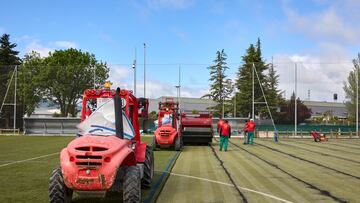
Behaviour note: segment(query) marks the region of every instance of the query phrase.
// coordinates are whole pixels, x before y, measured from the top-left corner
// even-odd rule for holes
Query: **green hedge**
[[[356,130],[356,126],[352,125],[306,125],[298,125],[297,128],[298,131],[321,131],[326,132],[335,131],[339,131],[339,128],[341,132],[348,132],[350,131],[355,132]],[[294,125],[276,125],[277,130],[280,131],[294,131]],[[269,131],[273,131],[274,129],[275,128],[271,125],[257,125],[256,128],[259,131],[264,131],[268,130]]]

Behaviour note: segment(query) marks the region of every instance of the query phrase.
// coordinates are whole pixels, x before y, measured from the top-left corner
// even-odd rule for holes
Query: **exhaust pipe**
[[[116,136],[123,140],[124,137],[123,124],[123,120],[122,113],[123,115],[122,108],[122,101],[120,95],[120,90],[119,86],[116,90],[116,94],[114,98],[114,104],[115,116],[115,120]]]

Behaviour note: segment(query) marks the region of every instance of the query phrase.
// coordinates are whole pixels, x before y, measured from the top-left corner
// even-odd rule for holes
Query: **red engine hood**
[[[136,162],[133,149],[131,147],[131,141],[126,139],[120,139],[115,136],[100,136],[84,135],[84,136],[77,138],[68,144],[67,148],[64,148],[61,152],[60,158],[62,171],[65,183],[70,188],[76,190],[106,190],[110,188],[115,178],[118,167],[122,165],[124,161],[132,157],[132,161]]]

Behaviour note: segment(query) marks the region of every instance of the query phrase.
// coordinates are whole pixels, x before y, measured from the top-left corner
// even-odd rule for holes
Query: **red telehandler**
[[[88,107],[87,101],[101,98],[110,99],[114,108],[112,112],[114,116],[115,129],[109,129],[105,127],[96,129],[101,131],[103,129],[107,130],[113,134],[104,135],[90,131],[73,140],[60,152],[60,167],[53,170],[50,180],[49,189],[49,194],[50,202],[71,202],[73,192],[83,195],[89,196],[104,197],[108,191],[115,191],[122,192],[122,196],[123,202],[141,202],[141,187],[145,188],[150,187],[154,172],[154,156],[152,147],[141,141],[138,122],[138,117],[144,114],[147,110],[146,99],[138,99],[133,95],[131,91],[117,89],[116,91],[108,89],[97,89],[85,90],[83,98],[82,115],[82,120],[89,122],[96,119],[91,116],[85,119],[85,112]],[[128,128],[133,135],[129,137]]]
[[[178,133],[179,125],[178,114],[179,116],[179,103],[173,101],[173,98],[167,98],[166,97],[165,102],[159,102],[158,122],[158,126],[156,130],[154,132],[155,137],[153,145],[155,147],[165,146],[166,147],[171,146],[175,146],[174,147],[176,151],[180,151],[182,147],[182,140],[180,134]]]

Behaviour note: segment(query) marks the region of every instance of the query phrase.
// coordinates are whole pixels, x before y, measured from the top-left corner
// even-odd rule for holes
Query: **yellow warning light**
[[[109,82],[105,82],[104,85],[105,90],[106,89],[110,89],[111,85],[111,83]]]

